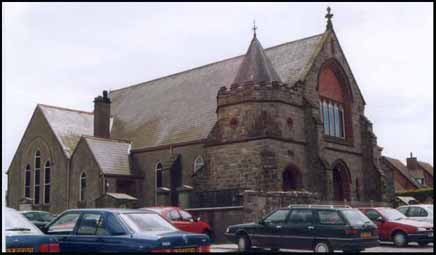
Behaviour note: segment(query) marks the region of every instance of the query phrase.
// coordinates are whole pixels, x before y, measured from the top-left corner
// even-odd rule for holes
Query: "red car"
[[[200,220],[200,218],[194,219],[190,213],[181,209],[177,207],[146,207],[140,209],[146,209],[154,211],[158,213],[167,219],[175,226],[179,229],[185,231],[189,232],[207,234],[212,241],[212,231],[208,223]]]
[[[377,225],[379,233],[380,240],[385,241],[393,241],[395,245],[400,247],[408,244],[408,242],[417,242],[421,246],[426,246],[428,243],[433,242],[433,224],[409,219],[402,213],[395,209],[387,207],[378,207],[374,208],[359,208],[363,213]]]

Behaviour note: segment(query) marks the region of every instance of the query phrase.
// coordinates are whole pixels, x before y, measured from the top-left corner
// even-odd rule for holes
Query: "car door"
[[[313,220],[313,214],[311,209],[292,209],[286,223],[284,227],[280,230],[282,238],[276,238],[277,245],[281,245],[286,244],[284,248],[295,249],[312,249],[315,228]]]
[[[253,245],[261,247],[269,247],[280,248],[284,245],[280,241],[282,233],[282,229],[284,228],[290,209],[278,209],[266,217],[262,222],[261,227],[257,228],[254,232],[250,237],[253,243]]]
[[[389,240],[390,238],[390,231],[389,226],[382,215],[380,213],[373,209],[369,209],[364,212],[367,217],[374,223],[377,225],[379,234],[379,238],[382,240]],[[381,216],[382,221],[378,220],[380,219]]]
[[[71,244],[69,240],[74,231],[77,222],[80,217],[80,212],[69,212],[64,214],[59,218],[52,223],[48,225],[44,232],[49,235],[56,236],[59,242],[61,251],[69,252],[73,252],[74,248]]]
[[[338,210],[332,209],[315,209],[315,224],[313,234],[314,232],[314,239],[319,239],[340,238],[344,238],[345,234],[344,229],[345,229],[346,221],[344,217],[340,214]]]

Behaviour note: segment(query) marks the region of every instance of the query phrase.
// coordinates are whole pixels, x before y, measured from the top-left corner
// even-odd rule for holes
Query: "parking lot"
[[[433,243],[428,245],[427,247],[420,247],[415,243],[410,244],[406,247],[400,248],[396,247],[391,243],[386,242],[382,242],[380,246],[378,247],[366,249],[366,250],[362,252],[372,252],[370,253],[379,252],[390,252],[395,253],[399,252],[412,253],[416,252],[431,253],[434,251]],[[218,244],[216,245],[212,245],[211,252],[233,252],[237,251],[237,244]],[[287,252],[305,252],[303,253],[313,252],[309,250],[281,250]],[[260,252],[265,251],[261,249],[257,249],[259,250],[254,250]],[[334,251],[337,252],[343,252],[341,251]]]

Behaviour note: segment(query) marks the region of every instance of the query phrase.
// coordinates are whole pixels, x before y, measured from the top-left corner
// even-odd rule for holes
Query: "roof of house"
[[[396,169],[407,179],[415,186],[418,188],[422,186],[414,180],[410,174],[408,169],[406,165],[405,165],[399,160],[394,158],[386,157],[388,156],[383,156],[382,159],[384,159],[389,163]]]
[[[130,142],[119,140],[99,138],[87,136],[83,136],[84,139],[88,145],[92,154],[97,162],[101,170],[104,174],[127,175],[131,175],[129,164],[129,158]]]
[[[433,176],[433,166],[428,163],[420,161],[418,161],[418,165],[420,166],[427,172],[432,176]]]
[[[116,90],[110,91],[111,105],[111,113],[115,117],[110,137],[132,140],[133,149],[205,139],[216,122],[217,93],[220,87],[225,86],[229,87],[235,78],[244,56],[244,55],[232,58],[143,83]],[[319,49],[323,41],[324,33],[266,49],[265,53],[282,82],[292,85],[305,78],[306,73]],[[268,75],[274,77],[274,73]]]
[[[64,151],[68,158],[70,157],[79,141],[82,135],[93,135],[93,113],[64,108],[40,104],[38,104],[39,110],[40,108],[47,121],[61,145]]]

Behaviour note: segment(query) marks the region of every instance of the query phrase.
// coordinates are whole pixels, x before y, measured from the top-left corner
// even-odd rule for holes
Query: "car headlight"
[[[419,227],[418,226],[417,231],[426,231],[426,229],[421,227]]]
[[[230,232],[230,228],[229,226],[226,230],[226,233],[229,233]]]

